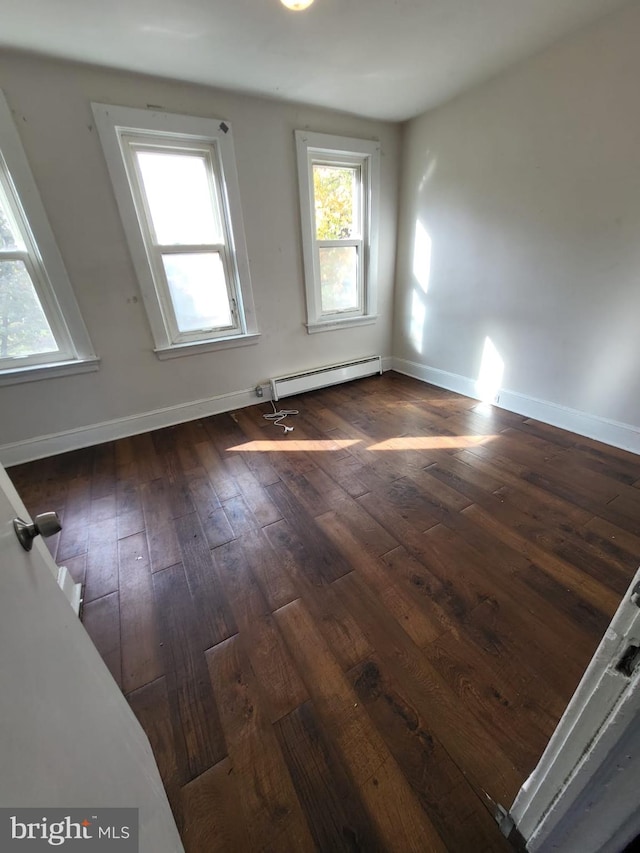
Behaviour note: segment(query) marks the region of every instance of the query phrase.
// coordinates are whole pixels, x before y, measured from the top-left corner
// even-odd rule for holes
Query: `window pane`
[[[348,310],[356,310],[359,306],[357,276],[358,253],[356,247],[320,247],[319,252],[321,283],[321,309],[323,313],[331,313]]]
[[[22,240],[11,224],[8,212],[8,208],[0,190],[0,249],[15,250],[20,250],[24,248]]]
[[[223,243],[223,239],[217,213],[217,202],[212,196],[207,167],[203,156],[162,152],[136,151],[137,157],[158,243],[162,245],[209,244]]]
[[[24,262],[16,260],[0,260],[0,358],[24,357],[36,354],[57,351],[58,347]]]
[[[218,253],[192,253],[190,254],[167,254],[162,257],[168,282],[179,332],[188,332],[205,329],[229,327],[233,325],[222,260]]]
[[[360,229],[358,200],[359,196],[360,168],[343,167],[314,164],[313,169],[316,230],[316,240],[331,240],[358,237]]]

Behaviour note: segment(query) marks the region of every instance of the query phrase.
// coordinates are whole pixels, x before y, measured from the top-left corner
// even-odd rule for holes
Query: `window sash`
[[[0,371],[76,359],[78,354],[72,344],[70,334],[63,317],[23,208],[14,186],[4,158],[0,151],[0,198],[6,211],[12,231],[24,248],[0,249],[0,261],[17,261],[23,264],[56,344],[55,349],[25,355],[0,357]]]
[[[192,246],[158,245],[151,248],[150,260],[156,279],[162,283],[162,287],[158,288],[158,295],[169,331],[170,338],[173,343],[182,343],[200,340],[204,337],[210,337],[214,334],[221,333],[231,334],[240,330],[235,294],[229,285],[230,279],[230,273],[227,262],[228,256],[224,246],[217,244],[205,245],[199,244]],[[206,325],[188,332],[180,330],[173,300],[163,261],[163,255],[177,255],[216,254],[221,258],[225,277],[225,284],[229,310],[233,322],[228,325],[210,326]]]
[[[347,238],[339,240],[315,240],[314,265],[315,269],[314,273],[318,284],[319,316],[323,318],[359,316],[363,314],[365,305],[364,296],[364,241],[360,239]],[[324,248],[344,248],[356,248],[356,303],[353,307],[331,311],[323,309],[321,264],[320,259],[320,250]]]
[[[364,190],[367,182],[366,169],[366,164],[360,157],[347,160],[342,158],[338,159],[319,158],[310,154],[309,159],[310,184],[312,192],[313,232],[314,239],[318,241],[317,233],[314,167],[319,166],[333,167],[338,169],[345,168],[353,171],[357,186],[357,191],[354,195],[354,203],[352,219],[353,231],[350,238],[362,239],[368,230],[367,226],[368,212],[365,194]]]
[[[120,143],[128,179],[157,296],[160,310],[170,345],[193,343],[225,336],[245,333],[241,310],[238,310],[239,298],[238,275],[233,253],[230,249],[232,242],[229,227],[229,216],[223,191],[222,172],[215,141],[200,142],[186,139],[184,144],[172,137],[163,137],[153,133],[134,134],[120,133]],[[151,212],[138,159],[135,155],[137,151],[147,151],[195,155],[204,158],[212,209],[225,243],[190,244],[180,243],[165,244],[157,241]],[[231,325],[207,326],[191,331],[180,330],[173,301],[162,258],[166,254],[189,254],[210,253],[218,254],[222,260],[229,311],[232,321]]]
[[[307,156],[308,181],[311,209],[311,237],[313,246],[314,312],[316,321],[334,318],[346,319],[363,316],[366,312],[367,297],[366,252],[367,238],[369,231],[369,207],[368,174],[366,157],[342,153],[331,156],[327,153],[321,154],[316,150],[310,149]],[[315,190],[313,170],[314,165],[356,168],[359,181],[359,189],[356,202],[359,208],[354,217],[360,226],[359,236],[334,240],[320,240],[316,237],[317,231],[315,209]],[[357,303],[355,307],[336,311],[323,310],[321,269],[320,265],[320,247],[356,246],[357,252]]]

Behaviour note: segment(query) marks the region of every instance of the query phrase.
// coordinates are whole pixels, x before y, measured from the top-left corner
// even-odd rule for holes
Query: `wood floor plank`
[[[212,487],[208,477],[203,473],[193,473],[189,476],[188,483],[189,491],[204,531],[210,548],[214,548],[227,542],[234,538],[234,533],[222,508],[220,501]]]
[[[271,612],[276,610],[285,604],[295,599],[298,595],[290,574],[285,567],[283,557],[272,546],[265,532],[251,529],[242,535],[242,544],[245,557],[251,569],[252,574],[259,584]]]
[[[84,626],[116,682],[122,686],[120,630],[120,621],[118,593],[115,592],[93,601],[85,603],[83,607],[82,620]]]
[[[265,489],[241,457],[235,456],[228,460],[227,465],[235,480],[243,497],[259,523],[261,527],[281,519],[282,515],[269,497]]]
[[[91,482],[89,477],[78,477],[68,481],[65,509],[66,519],[60,537],[56,557],[59,562],[86,553],[88,547],[90,511],[90,496]]]
[[[297,600],[276,611],[274,618],[283,635],[325,728],[335,740],[343,760],[356,784],[360,785],[374,774],[388,758],[388,753],[379,734],[358,704],[357,697],[331,652],[322,634],[302,601]]]
[[[105,497],[113,497],[115,489],[115,449],[114,442],[109,442],[92,447],[92,459],[93,463],[91,477],[91,496],[93,502]]]
[[[247,504],[243,496],[239,495],[224,501],[223,509],[229,525],[233,533],[233,538],[241,537],[251,532],[256,531],[261,529],[261,525]]]
[[[163,479],[142,482],[141,491],[146,533],[148,544],[152,572],[173,566],[182,559],[176,533],[172,520],[168,499],[166,485]]]
[[[322,532],[312,517],[298,504],[286,485],[278,483],[266,488],[288,522],[295,527],[297,534],[297,545],[301,558],[310,574],[314,575],[319,583],[324,582],[328,583],[349,572],[351,568],[347,562]],[[275,529],[275,525],[271,525],[270,529]]]
[[[395,676],[412,698],[432,719],[436,734],[454,760],[473,782],[476,790],[485,789],[496,802],[511,802],[519,787],[521,776],[506,752],[459,702],[450,687],[396,623],[384,610],[356,575],[352,574],[338,580],[335,585],[369,637],[380,658],[391,668]]]
[[[304,558],[305,552],[301,552],[297,546],[298,542],[292,535],[290,527],[284,522],[279,522],[266,528],[267,536],[275,549],[281,553],[284,566],[289,573],[294,585],[316,622],[333,654],[344,670],[349,669],[371,652],[371,648],[365,636],[334,590],[314,573],[310,573]]]
[[[496,535],[499,540],[519,551],[559,582],[572,590],[592,606],[612,615],[619,603],[620,597],[614,590],[582,571],[565,560],[556,557],[525,537],[517,530],[511,529],[506,522],[499,522],[481,507],[473,506],[466,509],[464,513]]]
[[[302,705],[277,723],[275,728],[279,743],[299,798],[303,806],[316,845],[319,850],[343,851],[349,853],[356,851],[384,851],[383,846],[362,803],[358,793],[341,762],[331,741],[326,738],[311,701]]]
[[[584,536],[591,542],[595,543],[601,550],[613,555],[617,558],[632,563],[637,560],[640,553],[640,537],[622,528],[595,516],[585,526]]]
[[[213,441],[208,441],[197,444],[195,449],[202,466],[206,472],[215,491],[221,502],[239,494],[239,488],[230,474],[215,447]],[[204,419],[204,423],[207,434],[215,438],[215,428],[213,419]]]
[[[194,512],[195,510],[189,490],[188,477],[185,475],[176,437],[179,427],[170,427],[155,432],[153,439],[156,451],[163,468],[163,475],[167,505],[172,518],[179,518]],[[193,466],[197,465],[197,461],[193,461]],[[187,466],[191,471],[191,467],[188,462]]]
[[[148,483],[161,478],[164,474],[164,470],[154,446],[152,433],[145,433],[138,435],[132,436],[131,441],[137,464],[141,483]]]
[[[403,551],[396,551],[397,558],[390,557],[384,561],[402,578],[409,581],[412,586],[433,597],[449,616],[458,619],[475,607],[490,594],[490,584],[484,583],[482,577],[472,579],[472,583],[457,583],[456,572],[452,575],[450,567],[444,564],[432,547],[426,533],[418,531],[402,517],[401,513],[378,500],[376,495],[370,494],[358,500],[374,518],[390,530],[394,530],[396,535],[403,543]]]
[[[144,531],[145,523],[140,492],[140,476],[137,461],[130,461],[117,464],[116,485],[116,506],[118,538],[125,538],[130,535]]]
[[[423,853],[427,851],[435,853],[446,853],[446,848],[436,829],[420,806],[413,792],[391,756],[361,787],[361,794],[366,807],[376,827],[385,849],[399,853]]]
[[[389,611],[419,647],[435,640],[441,633],[449,628],[450,624],[443,612],[433,603],[429,595],[426,607],[422,601],[416,601],[414,596],[397,581],[393,574],[384,567],[392,551],[379,560],[362,549],[361,544],[341,518],[334,513],[328,513],[316,519],[338,548],[340,548],[356,571],[361,575]]]
[[[86,602],[99,598],[105,595],[118,590],[117,527],[117,520],[113,517],[90,525],[89,531],[84,598]]]
[[[301,602],[296,601],[284,607],[274,615],[305,679],[320,720],[335,744],[341,761],[360,792],[369,815],[376,826],[383,849],[424,851],[425,850],[444,851],[445,848],[433,826],[420,808],[405,780],[383,742],[380,735],[358,703],[352,688],[336,664],[313,621]]]
[[[119,595],[121,636],[122,670],[122,688],[125,694],[153,681],[163,674],[156,614],[153,597],[153,589],[146,538],[142,532],[118,541]]]
[[[174,427],[174,437],[179,463],[183,473],[188,477],[194,472],[199,473],[202,471],[201,464],[195,449],[197,444],[207,439],[207,435],[204,424],[199,420],[179,424]]]
[[[215,419],[215,428],[211,432],[214,438],[216,448],[221,455],[239,455],[259,483],[264,486],[278,481],[279,477],[269,460],[269,455],[262,452],[255,452],[247,449],[247,436],[239,426],[238,413],[230,413]]]
[[[577,683],[597,644],[593,644],[589,635],[580,624],[570,622],[562,614],[549,612],[542,598],[530,587],[522,583],[517,575],[508,575],[481,558],[480,554],[458,542],[454,546],[452,541],[456,537],[448,530],[441,526],[428,531],[427,538],[440,559],[453,570],[457,571],[459,582],[470,587],[476,584],[479,567],[485,574],[477,588],[479,595],[487,582],[492,591],[465,619],[469,632],[476,628],[483,633],[485,647],[494,649],[495,654],[520,654],[526,660],[526,664],[542,676],[561,693],[564,685],[568,681]]]
[[[254,577],[240,542],[236,540],[214,549],[211,553],[218,572],[224,592],[225,598],[228,603],[236,625],[240,631],[247,631],[255,620],[269,612],[268,606],[258,583]]]
[[[184,828],[182,836],[187,853],[229,853],[229,851],[247,851],[251,849],[245,818],[239,803],[238,789],[238,778],[230,758],[227,757],[183,787],[181,794],[181,806],[184,817]]]
[[[86,554],[82,554],[75,557],[70,558],[64,561],[64,564],[68,570],[74,582],[83,585],[85,582],[87,556]]]
[[[305,839],[300,850],[314,850],[314,845],[273,729],[264,709],[263,700],[250,664],[238,637],[233,637],[208,650],[206,655],[211,681],[219,706],[221,719],[237,782],[238,796],[243,811],[251,849],[260,849],[268,842],[274,840],[286,829],[295,824]]]
[[[584,533],[584,527],[591,518],[591,514],[577,507],[569,510],[563,515],[559,513],[559,502],[552,495],[547,499],[546,493],[523,496],[522,490],[508,486],[498,490],[481,505],[497,519],[504,519],[510,527],[516,530],[548,551],[568,561],[597,578],[604,578],[607,583],[614,585],[616,578],[618,586],[625,590],[635,562],[627,555],[619,555],[613,549],[605,548]]]
[[[398,684],[377,659],[373,658],[355,668],[349,674],[359,699],[384,737],[391,752],[425,812],[441,837],[448,850],[464,850],[469,842],[468,828],[460,827],[461,818],[478,813],[473,838],[473,848],[508,852],[510,846],[501,837],[495,821],[485,808],[478,811],[478,798],[461,771],[435,736],[430,726],[428,717],[406,698]]]
[[[212,692],[203,651],[205,643],[197,609],[188,588],[182,565],[178,565],[153,574],[154,597],[156,601],[163,652],[163,666],[166,678],[173,727],[176,734],[177,757],[181,774],[185,782],[196,777],[225,757],[227,750],[215,700]]]
[[[265,710],[273,723],[297,708],[308,699],[308,692],[294,664],[290,653],[272,615],[268,613],[256,619],[243,634],[248,655],[266,701]]]
[[[212,646],[235,633],[237,628],[219,576],[218,571],[196,512],[191,514],[175,519],[175,527],[180,547],[185,575],[194,604],[195,614],[199,620],[206,647]]]
[[[508,739],[510,757],[523,775],[527,776],[533,770],[547,743],[553,726],[547,713],[541,708],[538,713],[534,712],[535,694],[532,698],[526,683],[517,686],[501,674],[499,661],[491,665],[492,656],[476,653],[469,656],[469,645],[459,642],[457,637],[449,633],[439,638],[424,649],[424,654],[454,690],[459,699],[490,732],[498,743]],[[523,725],[523,719],[527,719],[527,725]]]
[[[156,680],[128,694],[127,699],[149,740],[178,828],[184,830],[191,825],[183,820],[183,812],[181,800],[181,790],[182,780],[179,772],[175,744],[175,734],[171,724],[171,717],[166,680],[163,676]]]

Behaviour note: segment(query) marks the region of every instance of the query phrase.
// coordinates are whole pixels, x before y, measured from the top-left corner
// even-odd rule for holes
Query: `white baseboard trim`
[[[269,384],[263,384],[264,398],[258,398],[253,388],[205,399],[177,405],[135,415],[17,442],[0,445],[0,462],[7,467],[114,440],[189,421],[254,405],[271,399]],[[383,371],[392,369],[393,359],[389,356],[381,358]]]
[[[507,410],[631,452],[640,454],[640,428],[632,425],[611,420],[576,410],[505,389],[501,389],[494,405]],[[393,358],[391,369],[433,385],[444,388],[478,400],[475,381],[470,378],[399,358]]]
[[[72,450],[87,447],[208,416],[246,407],[262,401],[257,397],[253,388],[228,394],[172,406],[140,414],[12,443],[0,445],[0,462],[6,467],[51,456]]]

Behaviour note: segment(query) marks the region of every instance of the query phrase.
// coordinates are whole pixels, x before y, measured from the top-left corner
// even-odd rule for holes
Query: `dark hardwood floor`
[[[391,373],[285,401],[301,411],[288,435],[261,418],[269,403],[13,468],[10,474],[31,514],[55,508],[63,519],[63,531],[50,545],[55,559],[85,585],[84,624],[148,734],[187,850],[201,853],[212,851],[507,851],[490,812],[495,802],[508,806],[539,758],[640,560],[640,457],[494,408],[486,411],[472,400]]]

